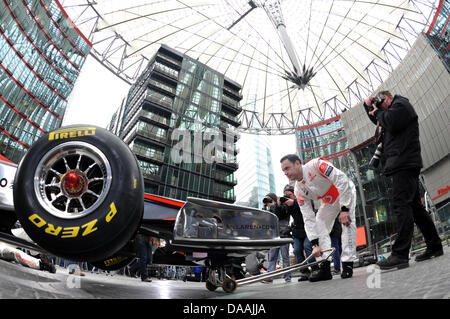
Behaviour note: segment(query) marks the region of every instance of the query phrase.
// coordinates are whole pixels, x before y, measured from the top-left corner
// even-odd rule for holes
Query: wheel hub
[[[75,171],[69,170],[62,178],[62,182],[61,182],[64,193],[70,197],[77,197],[81,195],[85,190],[85,186],[87,185],[86,181],[86,177],[79,171]]]
[[[34,176],[34,188],[36,196],[41,205],[51,214],[57,217],[67,219],[79,218],[88,215],[96,209],[104,200],[109,192],[112,179],[110,163],[102,151],[95,146],[84,142],[78,141],[76,142],[67,142],[56,146],[52,149],[45,153],[36,168]]]

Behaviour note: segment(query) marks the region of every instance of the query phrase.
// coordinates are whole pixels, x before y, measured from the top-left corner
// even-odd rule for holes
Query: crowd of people
[[[351,179],[325,159],[315,158],[304,164],[297,154],[290,154],[280,158],[281,168],[290,183],[284,189],[284,196],[279,197],[270,192],[263,200],[263,207],[277,215],[280,221],[280,234],[285,235],[287,222],[292,216],[291,234],[294,240],[294,253],[297,262],[302,262],[309,255],[315,258],[320,258],[325,250],[334,247],[334,273],[340,273],[342,279],[351,278],[353,274],[353,263],[357,260],[356,249],[356,231],[355,216],[356,194],[355,187]],[[381,163],[381,172],[392,180],[393,189],[392,212],[398,223],[397,237],[393,246],[391,255],[386,259],[380,260],[377,264],[381,270],[409,267],[409,256],[415,223],[423,235],[426,243],[426,250],[414,258],[418,262],[443,255],[442,243],[431,217],[426,210],[421,200],[419,176],[422,165],[419,130],[418,116],[408,99],[385,90],[378,93],[375,97],[370,96],[362,103],[370,120],[376,125],[375,138],[377,146],[376,160]],[[323,260],[309,276],[302,273],[299,280],[319,281],[333,279],[329,260]],[[281,247],[269,251],[269,271],[273,271],[280,249],[283,257],[283,268],[289,266],[289,259],[286,253],[289,247]],[[289,275],[285,275],[285,280],[290,281]]]

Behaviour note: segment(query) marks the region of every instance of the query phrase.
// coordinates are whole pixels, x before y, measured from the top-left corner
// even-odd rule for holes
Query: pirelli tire
[[[20,163],[16,173],[14,187],[14,203],[17,216],[22,226],[33,241],[52,254],[76,261],[96,261],[106,259],[115,254],[132,238],[140,224],[143,212],[143,199],[144,195],[142,175],[136,158],[125,143],[116,136],[101,127],[72,125],[53,131],[39,139],[28,151]]]
[[[135,260],[137,256],[136,252],[137,250],[135,241],[131,240],[122,249],[117,252],[112,256],[108,257],[108,258],[97,261],[92,261],[89,263],[93,266],[106,271],[114,271],[119,270],[129,265]]]

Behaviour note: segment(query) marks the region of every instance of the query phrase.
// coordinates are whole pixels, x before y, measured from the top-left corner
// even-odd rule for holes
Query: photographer
[[[294,239],[293,248],[294,246],[294,254],[296,258],[297,263],[302,263],[306,258],[308,256],[312,254],[312,244],[308,239],[306,233],[303,218],[300,209],[300,207],[295,197],[294,191],[294,187],[288,184],[284,188],[284,197],[280,199],[287,198],[284,202],[286,206],[287,213],[293,218],[293,225],[291,226],[293,239]],[[309,270],[301,271],[298,281],[305,281],[309,279]],[[308,263],[316,262],[314,256]]]
[[[380,125],[382,129],[382,142],[383,148],[380,155],[383,174],[392,178],[393,196],[393,210],[398,222],[398,236],[393,246],[391,255],[384,261],[377,262],[381,269],[402,268],[409,266],[409,255],[415,222],[424,236],[427,248],[424,253],[416,257],[416,262],[443,255],[442,245],[434,224],[421,204],[419,190],[419,176],[422,165],[421,150],[420,146],[418,116],[407,98],[397,95],[393,96],[390,91],[380,91],[375,98],[369,96],[364,103],[364,107],[371,121]]]
[[[280,203],[280,197],[278,197],[273,193],[268,193],[263,200],[264,209],[269,210],[277,216],[279,220],[280,237],[290,237],[289,219],[289,215],[286,210],[285,206]],[[271,248],[269,251],[269,264],[268,271],[275,271],[280,251],[282,256],[283,268],[290,267],[289,252],[289,244],[286,244],[280,247]],[[286,282],[291,282],[291,273],[283,275]],[[271,283],[273,280],[270,279],[262,281],[266,283]]]

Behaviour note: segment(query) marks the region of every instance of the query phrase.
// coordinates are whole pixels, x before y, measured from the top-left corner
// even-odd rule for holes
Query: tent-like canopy
[[[414,42],[417,34],[425,30],[439,2],[428,0],[177,0],[60,0],[73,21],[89,38],[93,44],[92,55],[116,74],[130,83],[134,81],[161,44],[165,44],[202,62],[243,86],[240,106],[243,110],[239,117],[242,123],[241,128],[247,132],[271,134],[291,134],[297,127],[335,116],[356,104],[374,91],[402,59]]]

